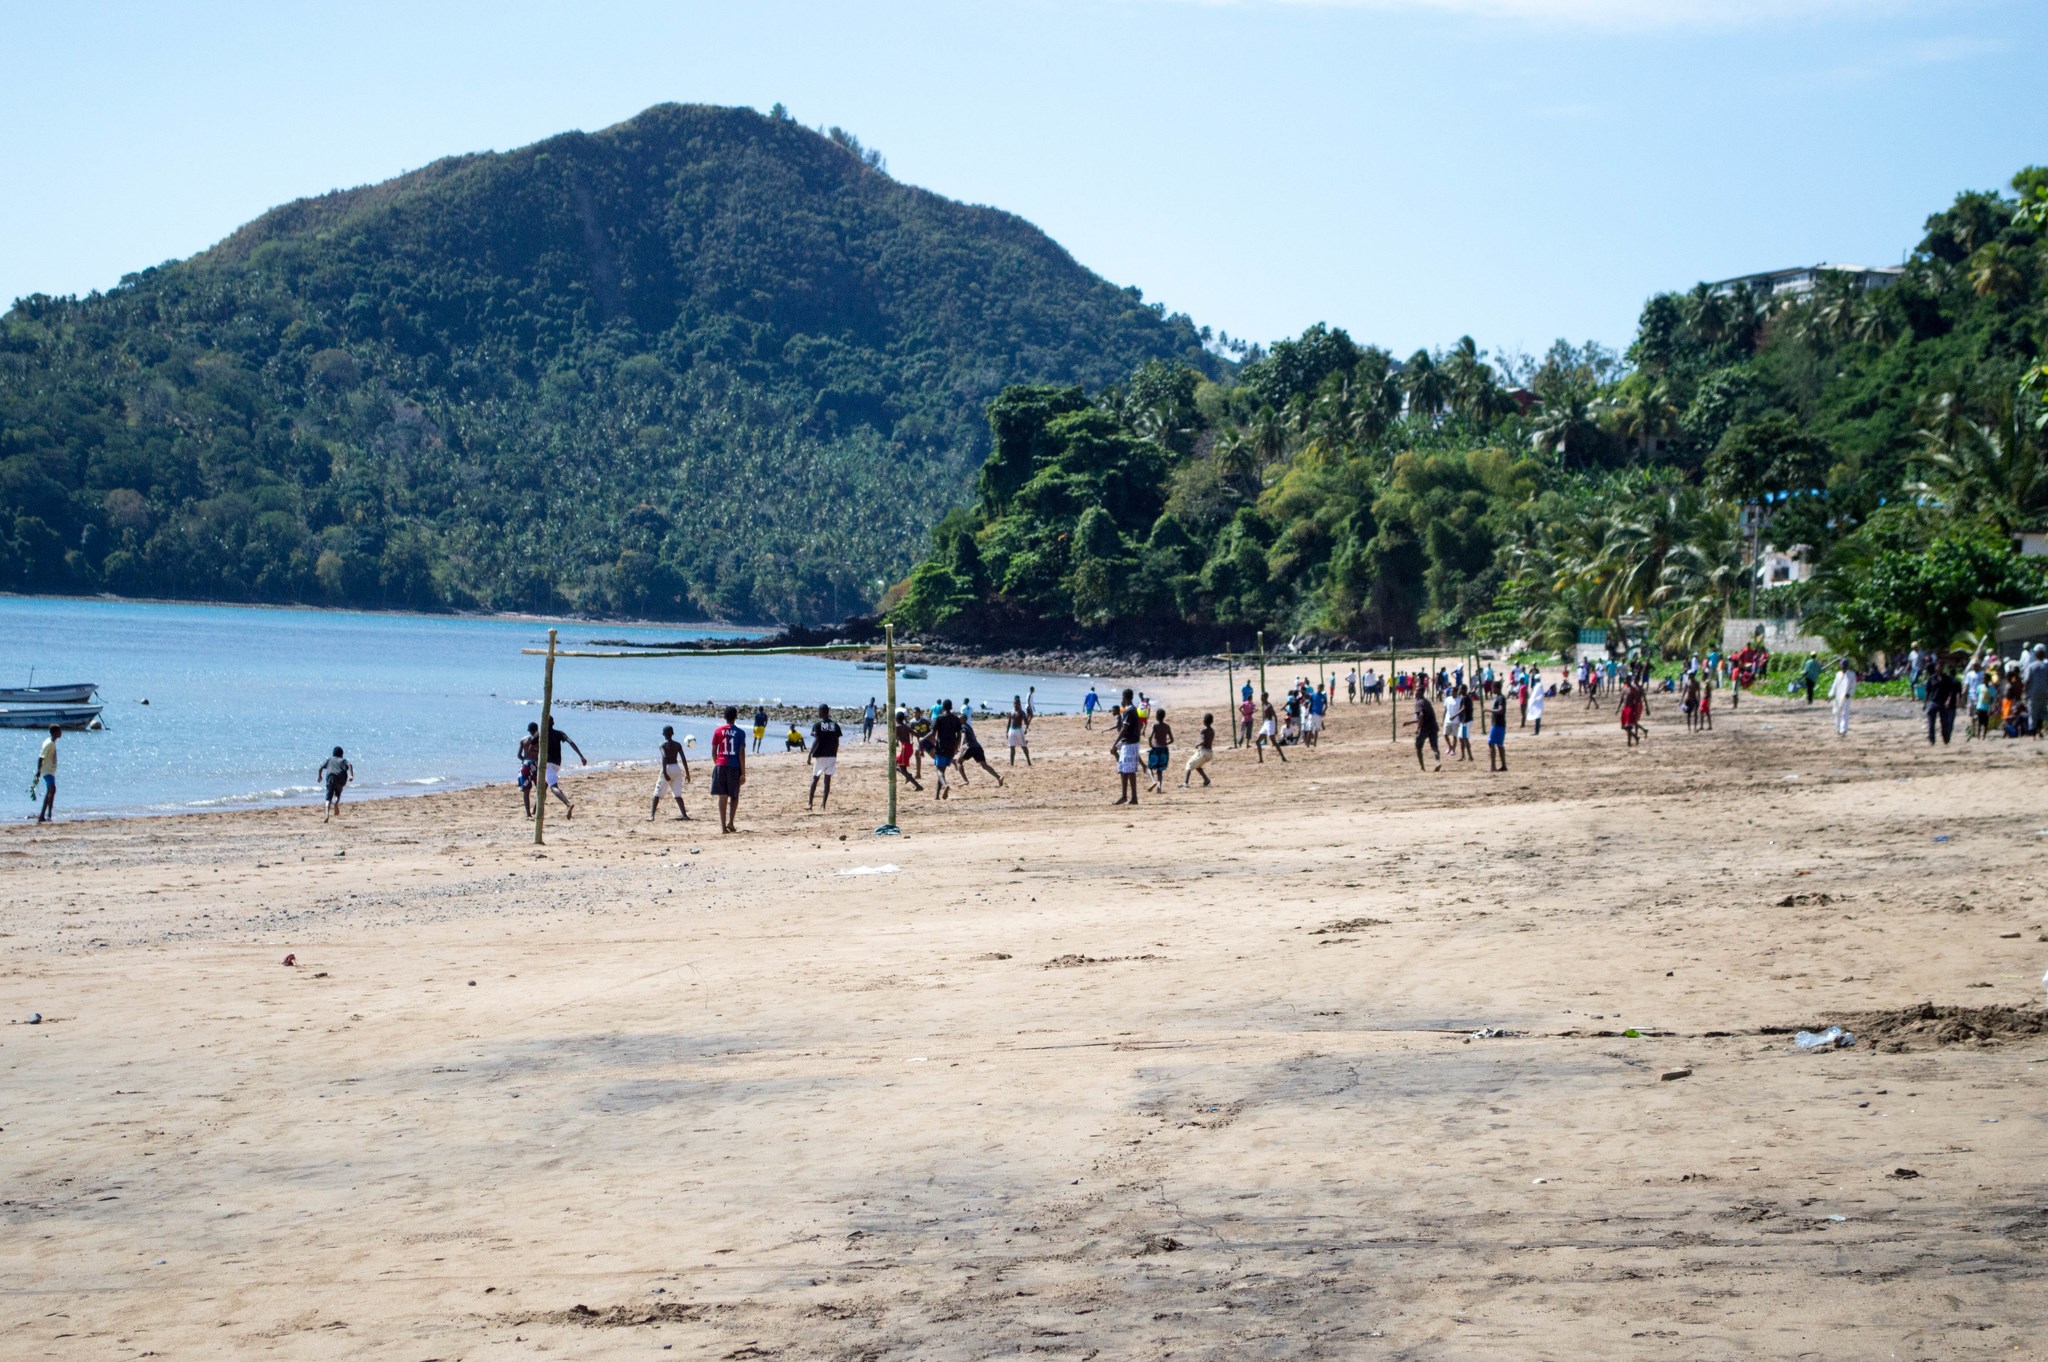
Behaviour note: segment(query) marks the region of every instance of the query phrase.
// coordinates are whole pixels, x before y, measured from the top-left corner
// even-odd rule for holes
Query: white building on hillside
[[[1824,275],[1850,275],[1865,289],[1884,288],[1897,281],[1905,271],[1903,266],[1870,267],[1841,263],[1823,263],[1810,266],[1795,267],[1730,278],[1710,285],[1711,292],[1718,295],[1729,294],[1745,284],[1755,296],[1797,298],[1810,294]]]

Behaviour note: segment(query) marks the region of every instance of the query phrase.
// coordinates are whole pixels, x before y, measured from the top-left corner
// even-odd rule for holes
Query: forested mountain
[[[866,607],[910,562],[936,517],[965,498],[989,441],[981,411],[1006,383],[1031,381],[1101,387],[1147,359],[1210,366],[1193,325],[1090,273],[1026,221],[896,183],[850,134],[807,131],[781,112],[663,105],[598,134],[567,134],[514,152],[453,157],[388,182],[281,206],[197,257],[132,274],[103,296],[21,299],[0,321],[0,589],[389,606],[576,610],[671,617],[816,620]]]
[[[1276,346],[1226,384],[1172,363],[1150,362],[1108,389],[1020,384],[990,406],[993,447],[974,502],[938,524],[929,556],[889,599],[896,619],[913,630],[968,638],[1091,637],[1161,646],[1249,645],[1255,630],[1384,646],[1387,640],[1567,645],[1588,625],[1628,644],[1681,653],[1719,638],[1724,618],[1749,606],[1756,548],[1785,549],[1814,575],[1755,592],[1760,610],[1800,614],[1846,651],[1902,650],[1910,641],[1942,645],[1984,627],[2000,605],[2048,600],[2048,559],[2019,555],[2016,535],[2048,528],[2048,170],[2015,176],[2012,195],[1969,192],[1933,216],[1897,282],[1874,288],[1858,273],[1825,270],[1811,293],[1770,296],[1706,285],[1649,299],[1627,353],[1560,341],[1542,359],[1489,358],[1470,340],[1402,360],[1321,325]]]

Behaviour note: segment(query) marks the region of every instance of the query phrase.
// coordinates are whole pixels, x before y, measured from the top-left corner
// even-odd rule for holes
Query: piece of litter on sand
[[[1538,1177],[1533,1179],[1532,1180],[1532,1185],[1545,1185],[1550,1179],[1543,1177]]]
[[[27,1020],[27,1024],[32,1025],[40,1025],[43,1021],[43,1015],[39,1012],[33,1012]]]
[[[1847,1218],[1845,1215],[1837,1214],[1832,1214],[1826,1217],[1828,1221],[1838,1223],[1846,1222]]]
[[[876,866],[858,866],[843,868],[834,873],[841,876],[857,876],[899,873],[899,867],[893,863]]]
[[[928,1062],[928,1057],[918,1056],[909,1058],[908,1062],[915,1063],[923,1063]]]
[[[1661,1081],[1674,1081],[1689,1078],[1693,1073],[1692,1068],[1680,1068],[1662,1072],[1660,1076]]]
[[[1846,1048],[1854,1046],[1855,1036],[1838,1025],[1833,1025],[1820,1032],[1798,1031],[1794,1038],[1794,1045],[1803,1050]]]
[[[1936,835],[1932,840],[1936,843],[1945,843],[1951,840],[1950,835]]]

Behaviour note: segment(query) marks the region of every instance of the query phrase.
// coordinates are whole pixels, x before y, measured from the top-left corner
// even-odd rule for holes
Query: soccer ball
[[[686,737],[685,744],[686,747],[695,747],[697,744],[697,739],[695,735],[690,735]]]

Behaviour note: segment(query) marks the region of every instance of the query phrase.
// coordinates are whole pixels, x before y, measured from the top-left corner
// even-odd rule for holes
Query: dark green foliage
[[[1010,381],[1103,387],[1149,359],[1208,365],[1193,325],[1091,275],[1027,222],[897,184],[855,138],[741,110],[663,105],[599,134],[570,134],[503,155],[456,156],[390,182],[279,207],[195,259],[142,272],[103,296],[23,299],[0,322],[0,589],[121,591],[184,597],[786,619],[836,618],[872,602],[947,507],[965,499],[990,440],[982,409]]]
[[[1724,617],[1746,606],[1756,577],[1750,546],[1801,551],[1820,574],[1798,592],[1857,651],[1896,649],[1914,635],[1942,642],[1985,601],[2040,599],[2041,574],[2013,554],[2009,534],[2048,522],[2048,380],[2039,355],[2048,316],[2048,171],[2017,176],[2020,199],[1969,193],[1936,217],[1897,283],[1868,291],[1853,274],[1825,274],[1810,296],[1773,298],[1703,285],[1649,299],[1627,362],[1600,345],[1557,342],[1527,374],[1518,399],[1471,339],[1400,362],[1321,324],[1246,365],[1233,388],[1167,362],[1148,364],[1089,404],[1080,388],[1013,387],[989,408],[995,448],[973,509],[935,538],[932,558],[908,582],[899,620],[990,640],[1082,634],[1188,649],[1247,643],[1252,632],[1352,640],[1569,646],[1588,624],[1627,644],[1684,653],[1718,641]],[[965,558],[977,561],[982,591],[969,590]]]

